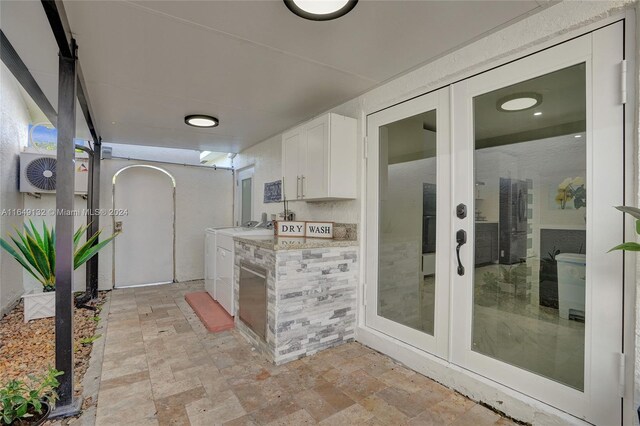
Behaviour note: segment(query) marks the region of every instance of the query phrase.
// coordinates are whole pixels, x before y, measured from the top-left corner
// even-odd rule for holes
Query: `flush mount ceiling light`
[[[318,21],[324,21],[336,19],[350,12],[356,5],[359,0],[284,0],[285,5],[288,7],[290,11],[299,16],[306,19]]]
[[[217,118],[211,116],[205,115],[188,115],[184,117],[184,122],[188,125],[195,127],[205,128],[209,128],[218,126],[219,122]]]
[[[501,98],[496,105],[498,110],[504,112],[511,112],[528,110],[539,106],[542,102],[542,95],[535,93],[518,93]]]

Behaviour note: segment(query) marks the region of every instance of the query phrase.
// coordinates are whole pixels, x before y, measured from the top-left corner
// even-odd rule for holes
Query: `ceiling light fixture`
[[[542,112],[536,112],[532,115],[537,116],[543,115],[542,114]]]
[[[213,116],[203,115],[188,115],[184,117],[184,122],[188,125],[195,127],[205,128],[209,128],[218,126],[219,120]]]
[[[288,9],[295,14],[306,19],[318,21],[324,21],[336,19],[350,12],[356,5],[359,0],[283,0]]]
[[[530,92],[532,93],[518,93],[501,98],[496,105],[498,110],[504,112],[512,112],[528,110],[538,106],[542,103],[542,95]]]
[[[579,134],[578,135],[574,135],[574,138],[580,138],[583,136]]]

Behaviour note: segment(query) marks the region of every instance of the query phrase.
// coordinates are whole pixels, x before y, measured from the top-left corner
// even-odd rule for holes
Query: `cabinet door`
[[[295,200],[300,198],[300,181],[301,176],[300,167],[300,158],[303,151],[301,148],[303,128],[300,127],[283,134],[282,151],[283,179],[284,195],[287,200]]]
[[[300,172],[304,176],[301,189],[303,199],[311,199],[327,197],[328,193],[328,175],[329,171],[328,158],[329,134],[329,116],[325,115],[313,120],[305,125],[306,153],[306,163]]]

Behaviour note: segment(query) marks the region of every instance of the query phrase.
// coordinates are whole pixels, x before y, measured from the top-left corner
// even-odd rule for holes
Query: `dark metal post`
[[[76,65],[77,60],[75,39],[71,39],[71,55],[65,55],[61,50],[59,58],[58,117],[57,124],[57,160],[56,173],[57,177],[56,200],[56,264],[55,353],[55,368],[65,373],[59,378],[60,384],[58,389],[59,399],[56,415],[61,416],[70,415],[79,408],[74,404],[73,385],[74,378],[73,341],[73,254],[74,217],[71,212],[74,208],[75,168],[76,95],[77,83]]]
[[[90,198],[91,196],[91,209],[90,216],[91,224],[88,231],[88,238],[99,231],[100,186],[101,160],[101,139],[99,138],[94,143],[92,159],[90,166],[90,180],[89,184],[91,189]],[[98,294],[98,254],[97,254],[89,260],[87,264],[87,292],[91,299],[97,298]],[[97,245],[98,239],[95,243]]]

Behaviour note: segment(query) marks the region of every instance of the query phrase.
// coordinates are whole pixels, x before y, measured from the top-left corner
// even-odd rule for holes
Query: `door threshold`
[[[136,288],[154,286],[171,284],[175,283],[172,281],[168,281],[164,282],[160,282],[143,284],[124,286],[114,286],[114,289],[119,289]]]

